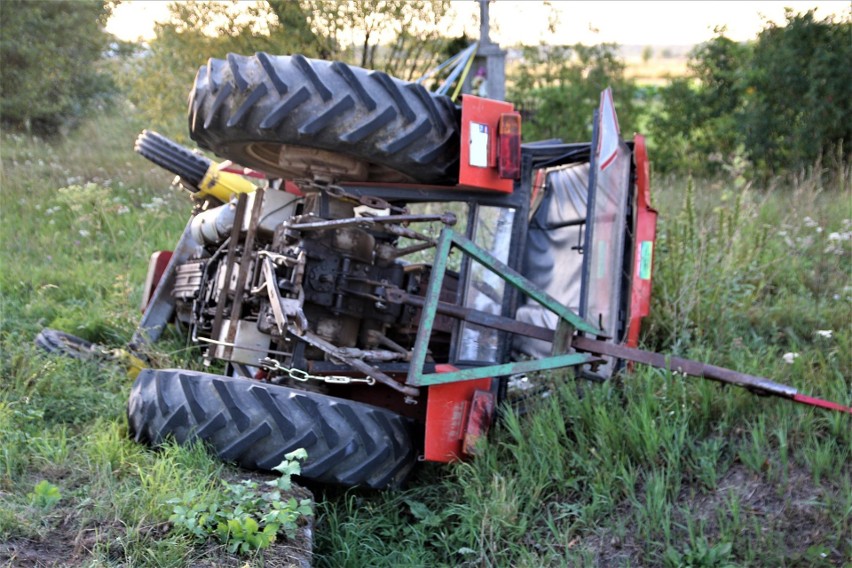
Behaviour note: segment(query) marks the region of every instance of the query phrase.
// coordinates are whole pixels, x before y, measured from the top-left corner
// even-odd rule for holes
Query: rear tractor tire
[[[379,488],[399,486],[416,462],[412,421],[387,410],[360,403],[243,378],[235,378],[185,370],[146,370],[140,373],[132,388],[128,406],[130,433],[137,441],[157,446],[170,437],[183,444],[202,439],[220,458],[249,469],[270,470],[279,464],[287,453],[303,447],[309,456],[302,466],[301,477],[322,483]]]
[[[382,72],[371,71],[337,62],[308,59],[301,55],[277,56],[258,53],[253,56],[228,55],[226,60],[212,59],[198,71],[189,102],[189,134],[201,147],[240,164],[285,179],[305,178],[326,181],[420,182],[453,185],[458,180],[460,111],[448,97],[431,93],[421,85],[393,78]]]

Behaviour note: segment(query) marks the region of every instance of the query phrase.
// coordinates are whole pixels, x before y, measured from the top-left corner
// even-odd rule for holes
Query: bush
[[[103,53],[108,46],[109,35],[102,29],[112,9],[108,3],[96,0],[44,2],[29,2],[21,0],[4,0],[0,5],[0,119],[7,128],[33,131],[38,134],[54,134],[63,126],[80,117],[98,101],[114,91],[112,80],[98,65]]]
[[[608,86],[612,86],[618,109],[618,114],[623,132],[630,132],[633,127],[635,111],[634,104],[635,84],[624,77],[624,64],[617,56],[617,46],[613,44],[603,44],[592,46],[578,44],[570,46],[552,46],[524,47],[522,59],[515,76],[509,78],[514,87],[510,91],[509,98],[525,113],[524,140],[535,140],[558,138],[575,141],[591,139],[593,111],[599,106],[600,93]]]
[[[728,157],[734,154],[740,142],[739,127],[744,95],[747,89],[746,74],[751,51],[750,47],[720,35],[692,51],[689,66],[693,77],[674,79],[668,87],[660,90],[660,106],[650,121],[651,138],[654,143],[655,164],[667,171],[693,170],[719,173],[722,160],[710,160],[714,156]]]
[[[849,95],[852,73],[848,62],[852,57],[852,21],[816,20],[814,11],[797,15],[788,9],[784,27],[769,23],[752,44],[740,44],[724,36],[724,30],[718,30],[718,36],[692,51],[690,66],[692,78],[676,80],[660,91],[659,113],[651,119],[651,136],[659,169],[673,171],[688,169],[695,173],[718,173],[725,162],[740,153],[755,164],[757,173],[767,176],[786,170],[802,170],[828,155],[840,163],[849,159],[849,143],[852,138],[852,99]]]
[[[759,34],[750,63],[750,87],[745,106],[742,138],[754,161],[772,172],[779,172],[791,166],[798,168],[810,165],[823,155],[836,155],[843,152],[843,143],[848,143],[845,151],[847,159],[852,138],[852,97],[849,92],[852,81],[852,21],[836,22],[830,19],[817,20],[813,10],[803,14],[795,14],[788,9],[786,26],[769,25]]]

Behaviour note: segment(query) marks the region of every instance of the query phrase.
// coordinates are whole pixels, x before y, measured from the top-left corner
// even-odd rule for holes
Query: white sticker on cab
[[[488,162],[489,129],[487,125],[474,122],[470,122],[470,140],[469,165],[476,167],[488,168]]]

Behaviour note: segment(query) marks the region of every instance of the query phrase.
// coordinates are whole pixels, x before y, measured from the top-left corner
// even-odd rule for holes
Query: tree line
[[[103,31],[116,2],[99,0],[36,2],[6,0],[0,3],[0,118],[3,128],[52,135],[124,97],[153,125],[180,136],[187,94],[194,72],[210,57],[223,57],[228,53],[301,53],[309,57],[337,59],[412,81],[466,45],[468,38],[449,38],[443,34],[449,15],[449,0],[261,0],[251,3],[176,2],[170,5],[171,17],[156,27],[156,37],[146,45],[122,42]],[[524,47],[519,63],[507,69],[509,98],[525,112],[524,139],[558,138],[581,141],[590,137],[590,117],[602,88],[613,86],[624,133],[642,129],[651,139],[655,169],[710,174],[734,158],[747,159],[762,175],[811,165],[818,160],[848,160],[852,127],[852,20],[819,19],[814,10],[799,14],[788,9],[783,24],[767,23],[754,40],[740,44],[726,37],[724,28],[690,53],[689,73],[660,88],[640,86],[625,76],[625,65],[615,44]]]

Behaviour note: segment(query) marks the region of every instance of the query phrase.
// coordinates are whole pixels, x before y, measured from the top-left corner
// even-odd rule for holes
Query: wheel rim
[[[305,178],[330,182],[350,182],[369,181],[385,183],[412,183],[415,179],[397,170],[342,154],[319,149],[269,142],[249,142],[230,146],[229,148],[242,147],[243,152],[265,172],[287,179]]]

